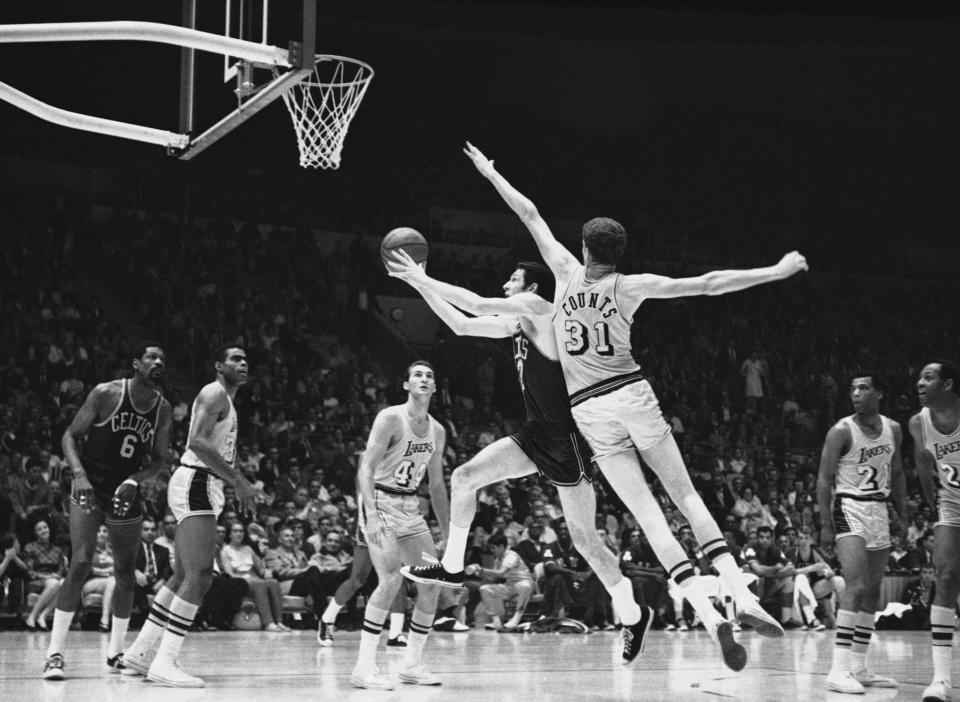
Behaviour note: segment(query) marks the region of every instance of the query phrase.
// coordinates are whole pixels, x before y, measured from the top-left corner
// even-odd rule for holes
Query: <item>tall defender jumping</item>
[[[657,474],[671,498],[690,523],[703,550],[733,592],[740,617],[765,636],[782,636],[782,627],[766,613],[745,584],[719,528],[693,486],[676,443],[652,389],[632,355],[630,337],[635,312],[645,299],[665,299],[704,294],[719,295],[786,278],[808,267],[804,258],[795,252],[786,255],[776,266],[761,269],[717,271],[696,278],[674,279],[650,274],[624,275],[615,270],[626,249],[626,230],[610,218],[593,218],[583,226],[582,249],[583,265],[556,239],[532,202],[511,186],[480,151],[468,142],[463,151],[529,229],[542,256],[556,277],[557,288],[553,321],[573,418],[592,448],[598,465],[615,491],[638,519],[660,561],[689,600],[719,646],[728,666],[739,671],[746,663],[746,653],[733,639],[732,626],[715,611],[696,579],[687,555],[673,536],[640,468],[637,451]]]

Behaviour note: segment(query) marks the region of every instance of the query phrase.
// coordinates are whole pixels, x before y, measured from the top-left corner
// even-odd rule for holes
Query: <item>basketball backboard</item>
[[[181,25],[136,21],[81,22],[0,25],[0,43],[101,41],[120,40],[152,42],[180,47],[179,130],[170,131],[62,110],[42,102],[6,84],[0,82],[0,98],[39,117],[61,125],[164,146],[170,154],[186,160],[195,157],[281,96],[292,118],[300,153],[300,164],[305,167],[338,168],[345,132],[373,76],[372,69],[360,60],[316,54],[317,0],[217,0],[201,3],[196,0],[182,0]]]

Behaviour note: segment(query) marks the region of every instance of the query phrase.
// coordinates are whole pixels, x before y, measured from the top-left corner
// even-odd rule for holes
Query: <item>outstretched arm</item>
[[[753,269],[713,271],[697,277],[675,279],[651,274],[628,275],[623,278],[623,290],[628,296],[636,298],[673,298],[700,295],[720,295],[745,289],[761,284],[785,279],[801,271],[809,270],[806,260],[799,252],[794,251],[787,254],[774,266]]]
[[[553,313],[552,303],[533,293],[522,293],[506,298],[485,298],[464,288],[439,281],[428,276],[423,268],[401,249],[392,253],[388,266],[388,271],[391,276],[403,280],[422,293],[432,293],[455,306],[472,314],[479,315],[540,315]]]
[[[517,317],[500,315],[489,315],[470,318],[465,315],[443,299],[426,290],[420,290],[423,298],[440,319],[458,336],[469,336],[493,338],[503,338],[511,336],[517,322]]]
[[[556,240],[547,224],[540,215],[534,203],[513,187],[494,167],[494,162],[486,158],[483,153],[468,141],[463,150],[481,174],[489,180],[506,203],[518,216],[531,233],[543,259],[558,278],[566,278],[568,273],[580,263],[575,256]]]

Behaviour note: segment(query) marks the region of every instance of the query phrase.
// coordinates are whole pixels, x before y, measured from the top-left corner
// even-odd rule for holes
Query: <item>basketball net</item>
[[[282,95],[292,119],[300,154],[300,167],[307,168],[337,169],[340,164],[342,147],[350,124],[363,98],[373,76],[373,69],[363,62],[348,58],[330,55],[318,55],[313,73]]]

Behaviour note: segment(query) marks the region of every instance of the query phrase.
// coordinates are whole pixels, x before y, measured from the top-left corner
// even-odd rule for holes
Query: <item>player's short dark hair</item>
[[[224,363],[228,358],[228,353],[230,349],[235,349],[245,350],[243,346],[236,343],[230,343],[226,344],[222,344],[215,349],[213,353],[213,361],[216,363]]]
[[[500,546],[507,547],[507,541],[506,537],[502,534],[495,534],[488,539],[488,544],[491,546]]]
[[[852,373],[850,377],[850,381],[849,385],[852,385],[854,379],[867,377],[871,378],[873,388],[882,392],[885,392],[887,388],[887,384],[884,377],[868,369],[865,369],[859,372]]]
[[[5,551],[13,546],[17,539],[16,533],[8,532],[4,532],[0,537],[0,550]]]
[[[626,249],[627,237],[624,227],[618,222],[610,218],[598,217],[587,221],[582,227],[582,239],[594,262],[608,264],[618,264]]]
[[[418,365],[427,367],[436,374],[435,368],[431,362],[424,360],[416,360],[409,365],[406,370],[404,376],[404,383],[410,379],[410,375],[413,368]]]
[[[935,363],[940,365],[940,379],[944,381],[949,380],[953,381],[952,391],[956,394],[960,396],[960,365],[953,361],[945,358],[939,357],[930,361],[931,364]]]
[[[132,360],[141,360],[146,353],[148,348],[154,347],[163,350],[163,345],[154,340],[143,340],[133,349]]]
[[[757,528],[757,537],[759,538],[760,535],[765,533],[773,535],[773,529],[769,526],[764,525]]]
[[[526,288],[535,283],[539,286],[536,293],[548,301],[552,302],[554,298],[555,288],[555,279],[551,271],[544,265],[540,263],[531,261],[517,262],[516,269],[524,271],[524,281]]]

